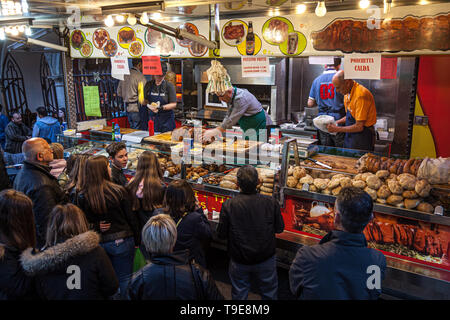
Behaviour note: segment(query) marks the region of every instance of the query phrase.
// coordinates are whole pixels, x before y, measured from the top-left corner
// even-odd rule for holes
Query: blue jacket
[[[291,291],[297,298],[306,299],[319,299],[334,300],[353,299],[368,300],[377,299],[381,293],[381,287],[370,289],[367,284],[374,284],[373,278],[374,272],[368,271],[368,267],[373,265],[379,267],[380,285],[385,273],[386,265],[386,259],[382,253],[373,249],[367,248],[367,243],[364,234],[354,234],[342,231],[333,230],[324,237],[318,245],[306,246],[299,249],[289,271],[289,278]]]
[[[9,121],[8,117],[5,115],[1,114],[0,117],[0,142],[2,146],[2,148],[6,147],[4,146],[6,138],[5,135],[5,129]]]
[[[57,142],[57,134],[61,134],[61,128],[59,123],[58,120],[52,117],[48,116],[46,116],[46,117],[38,119],[35,124],[33,130],[33,137],[40,137],[45,139],[49,143]]]

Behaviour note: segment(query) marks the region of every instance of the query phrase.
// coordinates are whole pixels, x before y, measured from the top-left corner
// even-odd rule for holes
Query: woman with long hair
[[[138,215],[140,222],[140,229],[142,229],[152,215],[154,210],[162,207],[164,198],[165,188],[163,181],[163,176],[157,156],[152,151],[144,151],[139,157],[136,173],[134,177],[127,186],[132,202],[132,210]]]
[[[124,187],[115,184],[111,181],[109,164],[107,158],[103,156],[95,156],[88,159],[86,163],[83,182],[79,193],[76,198],[76,203],[85,213],[88,221],[93,229],[101,234],[101,239],[100,243],[110,258],[115,271],[119,280],[119,285],[122,297],[125,297],[126,289],[133,270],[133,264],[135,248],[140,242],[140,234],[139,223],[136,216],[131,209],[131,205],[128,194]]]
[[[70,179],[67,183],[65,187],[66,192],[67,192],[72,203],[76,201],[77,194],[79,193],[84,182],[84,176],[85,178],[84,170],[85,172],[86,163],[90,156],[86,154],[79,154],[76,158],[72,169],[68,173]]]
[[[71,154],[68,159],[66,163],[66,166],[64,170],[58,177],[58,182],[61,187],[61,188],[66,189],[67,184],[68,184],[71,179],[70,173],[74,167],[77,158],[81,156],[81,154]]]
[[[113,295],[117,291],[119,284],[110,260],[104,250],[99,244],[100,236],[95,232],[89,230],[88,223],[82,210],[73,204],[56,205],[51,213],[47,229],[45,251],[34,253],[31,248],[24,252],[21,259],[23,268],[27,274],[35,277],[36,287],[39,296],[46,300],[103,300]],[[79,278],[71,281],[70,277],[78,271]]]
[[[204,247],[210,243],[212,236],[212,231],[209,223],[201,208],[198,208],[196,204],[197,203],[195,195],[191,185],[184,180],[175,180],[169,184],[166,191],[164,201],[164,208],[155,211],[155,214],[163,213],[171,216],[174,220],[176,224],[178,234],[175,246],[174,251],[189,249],[190,253],[190,258],[194,258],[201,266],[206,267],[206,263]]]
[[[0,300],[11,300],[28,298],[32,298],[35,292],[32,278],[27,276],[20,265],[20,254],[28,248],[34,248],[36,244],[36,235],[34,219],[32,208],[33,205],[31,199],[24,194],[14,190],[11,189],[0,192]]]

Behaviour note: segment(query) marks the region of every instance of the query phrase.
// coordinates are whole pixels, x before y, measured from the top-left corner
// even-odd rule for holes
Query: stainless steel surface
[[[377,111],[377,116],[388,118],[388,127],[394,129],[394,135],[388,136],[393,138],[391,152],[394,154],[404,155],[409,157],[409,145],[408,126],[411,110],[411,95],[414,90],[415,82],[414,82],[416,59],[415,57],[398,57],[397,70],[397,79],[369,80],[356,80],[373,94]],[[289,113],[302,111],[307,105],[310,90],[313,80],[322,73],[324,69],[322,65],[310,65],[307,58],[289,58],[288,95],[288,104],[287,108]],[[378,141],[384,145],[385,141]],[[385,148],[381,151],[386,152],[387,148]],[[342,67],[346,68],[343,62]]]

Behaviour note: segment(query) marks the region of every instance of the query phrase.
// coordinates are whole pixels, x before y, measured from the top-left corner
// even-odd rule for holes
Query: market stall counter
[[[369,246],[381,251],[387,258],[388,268],[383,285],[383,293],[400,298],[443,299],[450,299],[450,266],[448,258],[450,239],[450,217],[446,216],[448,212],[448,204],[442,203],[442,197],[434,196],[433,189],[446,190],[446,186],[425,186],[429,194],[419,188],[418,193],[425,197],[416,196],[412,199],[403,198],[394,204],[376,202],[374,208],[375,219],[367,226],[364,232]],[[327,169],[313,161],[295,157],[294,139],[286,142],[279,157],[281,166],[277,166],[257,161],[253,163],[257,168],[262,181],[258,187],[260,193],[273,196],[280,201],[283,216],[286,227],[284,232],[277,236],[277,257],[280,266],[289,267],[299,247],[318,243],[323,236],[333,228],[334,214],[333,209],[337,188],[355,184],[362,186],[361,173],[357,173],[362,153],[349,150],[333,150],[334,155],[320,153],[311,157],[332,168]],[[223,203],[238,193],[236,177],[237,169],[243,164],[248,162],[249,153],[234,153],[231,158],[224,155],[220,158],[225,163],[220,165],[213,163],[217,156],[204,157],[197,159],[195,149],[203,153],[207,148],[203,145],[194,146],[189,158],[180,156],[175,150],[181,153],[183,143],[178,143],[179,149],[175,149],[171,136],[170,143],[154,143],[151,139],[140,144],[127,143],[129,162],[126,173],[129,177],[133,176],[139,154],[147,150],[156,151],[164,172],[165,182],[169,183],[172,179],[185,178],[192,186],[201,205],[213,226],[218,223],[219,215]],[[444,215],[439,215],[422,211],[417,206],[413,209],[407,209],[404,205],[406,200],[415,200],[421,203],[427,201],[433,203],[435,209],[440,204],[444,209]],[[106,147],[111,141],[95,141],[73,137],[87,145],[85,152],[92,154],[105,154],[100,146]],[[364,183],[364,188],[373,187],[377,194],[386,181],[380,178],[380,187],[377,180],[373,178]],[[225,248],[223,241],[215,239],[215,245],[221,248]],[[412,187],[401,181],[405,186],[402,190],[401,194]],[[173,160],[173,156],[181,157],[182,163]],[[332,180],[335,185],[332,189],[327,187]],[[377,174],[365,172],[367,177]],[[384,195],[380,195],[381,199],[390,198]],[[76,148],[85,148],[82,143]],[[245,142],[233,141],[239,144]],[[166,141],[170,142],[167,134]],[[257,145],[258,150],[263,146]]]

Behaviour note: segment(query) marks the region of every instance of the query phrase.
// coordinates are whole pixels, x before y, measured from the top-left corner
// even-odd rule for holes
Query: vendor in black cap
[[[175,118],[173,109],[175,109],[177,105],[176,98],[176,91],[174,85],[164,79],[167,72],[167,64],[163,62],[161,63],[162,71],[162,75],[154,75],[153,80],[148,82],[145,86],[144,91],[147,106],[150,110],[150,117],[154,122],[154,132],[165,132],[175,130]]]

